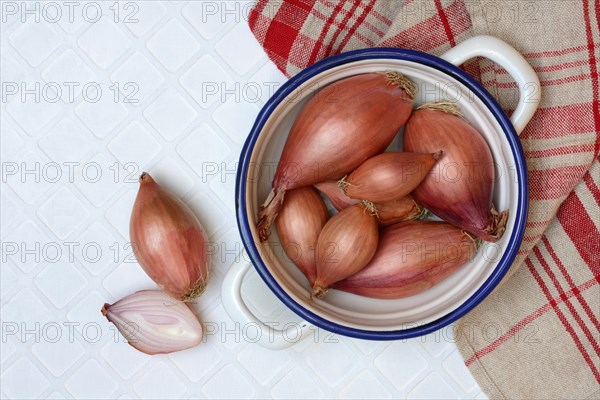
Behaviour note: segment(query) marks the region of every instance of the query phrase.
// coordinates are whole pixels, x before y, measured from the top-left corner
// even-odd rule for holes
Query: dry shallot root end
[[[506,224],[508,217],[508,210],[502,211],[499,214],[492,203],[491,213],[492,217],[488,225],[485,229],[485,231],[489,237],[490,241],[494,242],[501,238],[505,230]]]
[[[105,318],[107,315],[109,307],[110,309],[110,304],[106,303],[105,303],[102,308],[101,311],[102,314]]]
[[[436,161],[440,159],[443,155],[443,150],[439,150],[438,152],[432,154],[432,156]]]
[[[419,214],[415,216],[412,220],[422,220],[427,219],[430,215],[431,214],[429,210],[424,207],[420,206],[419,205],[420,209]]]
[[[385,74],[389,84],[392,84],[402,89],[408,94],[411,99],[415,99],[414,98],[417,92],[417,87],[412,81],[402,74],[398,72],[394,71],[386,71]]]
[[[464,116],[460,110],[456,103],[448,101],[435,101],[433,102],[425,103],[415,109],[418,110],[427,109],[432,110],[439,111],[456,116],[464,120]]]
[[[269,238],[270,234],[270,228],[277,217],[281,208],[282,207],[286,190],[281,190],[276,192],[272,190],[264,203],[261,207],[258,213],[259,221],[257,225],[260,241],[263,242]]]
[[[463,230],[462,229],[462,233],[466,236],[472,241],[474,246],[473,257],[470,258],[473,259],[475,255],[481,246],[483,242],[480,238],[469,233]]]
[[[337,183],[338,187],[344,194],[345,195],[347,195],[346,191],[346,187],[350,184],[345,180],[347,176],[347,175],[346,175],[340,179]]]
[[[146,182],[153,181],[153,180],[150,175],[146,172],[144,172],[140,175],[139,180],[140,183]]]
[[[311,298],[316,298],[321,299],[325,296],[329,289],[330,288],[322,288],[319,286],[314,286],[312,290]]]
[[[346,197],[347,195],[347,187],[350,186],[358,187],[360,185],[355,185],[345,180],[349,176],[347,175],[346,175],[340,179],[337,183],[338,187],[343,193]]]
[[[365,211],[368,211],[370,214],[371,215],[376,217],[379,218],[379,215],[376,207],[375,204],[369,201],[365,200],[364,200],[361,202],[364,207]]]
[[[409,198],[413,201],[415,208],[416,206],[417,211],[416,215],[411,218],[408,219],[409,221],[414,220],[418,220],[426,218],[428,215],[428,210],[415,200],[411,197]]]
[[[203,294],[207,287],[208,277],[206,279],[202,278],[198,280],[194,286],[192,287],[182,296],[181,300],[184,302],[191,302]]]

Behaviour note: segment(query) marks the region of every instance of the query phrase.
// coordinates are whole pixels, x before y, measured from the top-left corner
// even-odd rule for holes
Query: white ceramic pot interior
[[[419,90],[415,102],[416,106],[428,101],[445,99],[456,101],[467,119],[483,136],[491,148],[496,166],[496,179],[493,201],[499,210],[511,210],[504,237],[495,244],[484,244],[474,259],[448,278],[430,289],[418,295],[398,300],[383,300],[367,298],[335,290],[331,290],[323,300],[311,300],[309,284],[303,275],[285,255],[274,227],[269,241],[261,245],[255,228],[251,232],[263,261],[274,278],[292,299],[308,310],[329,321],[349,327],[373,331],[401,330],[433,321],[453,311],[475,293],[492,273],[502,255],[508,250],[507,246],[514,227],[518,195],[518,183],[514,168],[515,161],[505,134],[492,114],[482,101],[465,86],[439,70],[410,61],[387,59],[378,59],[350,63],[325,71],[302,84],[293,94],[279,104],[266,123],[260,133],[253,151],[247,180],[246,205],[249,218],[249,226],[256,227],[257,210],[270,191],[273,174],[291,126],[302,107],[314,94],[316,90],[342,78],[364,73],[392,70],[400,71],[418,85]],[[401,140],[395,140],[390,149],[401,150]]]

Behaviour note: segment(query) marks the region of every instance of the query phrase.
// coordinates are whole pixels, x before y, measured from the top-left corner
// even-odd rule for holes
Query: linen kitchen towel
[[[600,58],[600,0],[523,1],[431,0],[259,0],[250,13],[249,22],[252,31],[271,59],[289,77],[318,60],[337,53],[368,47],[403,47],[439,55],[469,37],[484,34],[499,37],[522,53],[538,74],[541,82],[541,106],[520,137],[526,155],[530,188],[530,206],[524,239],[515,261],[503,283],[480,305],[456,324],[455,338],[467,365],[489,398],[579,399],[600,397],[600,165],[598,161],[600,146],[599,62]],[[506,71],[486,59],[473,59],[462,68],[481,82],[510,115],[516,105],[519,90]]]

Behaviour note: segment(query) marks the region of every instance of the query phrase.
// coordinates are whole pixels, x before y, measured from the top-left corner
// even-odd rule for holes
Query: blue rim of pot
[[[258,115],[241,152],[236,180],[236,210],[238,227],[246,250],[255,268],[263,280],[276,296],[289,308],[305,320],[323,329],[340,335],[369,340],[390,340],[405,339],[425,335],[440,329],[464,316],[488,296],[507,273],[518,251],[524,233],[528,207],[528,191],[526,165],[522,147],[512,124],[503,109],[483,86],[468,74],[441,58],[417,51],[397,48],[372,48],[352,51],[324,59],[305,69],[287,81],[267,102]],[[281,102],[304,82],[325,71],[334,67],[353,62],[371,59],[395,59],[411,61],[431,67],[441,71],[461,82],[477,96],[490,110],[500,125],[506,136],[515,159],[515,172],[518,183],[517,209],[510,211],[515,213],[515,224],[507,248],[491,275],[472,296],[454,310],[434,321],[418,326],[402,330],[384,331],[367,330],[350,327],[332,322],[308,310],[294,300],[277,282],[271,274],[260,256],[249,225],[245,199],[247,178],[251,156],[258,137],[270,115]]]

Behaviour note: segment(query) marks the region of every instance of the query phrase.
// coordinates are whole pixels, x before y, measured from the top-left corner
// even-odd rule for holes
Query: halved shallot
[[[420,184],[440,157],[442,152],[431,153],[393,152],[387,152],[374,156],[367,160],[356,169],[338,182],[340,188],[348,197],[373,202],[384,202],[394,200],[407,195]]]
[[[176,300],[159,290],[142,290],[125,297],[112,305],[104,304],[101,311],[104,316],[115,325],[118,330],[127,340],[129,344],[138,350],[147,354],[165,354],[190,348],[199,344],[202,339],[202,326],[195,314],[186,303]]]
[[[448,277],[468,261],[473,258],[478,248],[479,241],[460,229],[445,222],[427,221],[411,221],[391,225],[380,232],[378,251],[366,267],[348,278],[333,285],[334,288],[363,296],[384,299],[396,299],[415,295],[428,289]]]
[[[321,232],[317,244],[317,276],[313,288],[313,297],[322,298],[332,284],[346,278],[362,269],[371,260],[377,248],[379,232],[376,217],[366,208],[361,204],[348,207],[336,214],[326,223]]]
[[[269,235],[269,228],[278,215],[286,191],[292,189],[331,179],[338,179],[349,173],[369,158],[384,151],[411,114],[415,87],[411,81],[398,72],[377,72],[358,75],[337,81],[316,94],[303,108],[293,124],[281,155],[272,184],[272,190],[259,211],[258,229],[261,241],[265,241]]]
[[[463,118],[457,106],[450,102],[435,102],[422,105],[413,113],[404,130],[404,150],[416,152],[430,152],[442,150],[443,154],[433,170],[413,192],[413,196],[422,204],[437,216],[450,223],[476,235],[486,241],[495,242],[503,235],[508,215],[508,210],[498,213],[492,203],[492,198],[495,179],[494,161],[489,147],[482,135]]]
[[[276,221],[276,226],[280,241],[288,257],[304,274],[312,286],[315,282],[316,274],[315,250],[319,235],[328,218],[328,213],[325,204],[315,188],[308,186],[287,191],[283,206]]]

